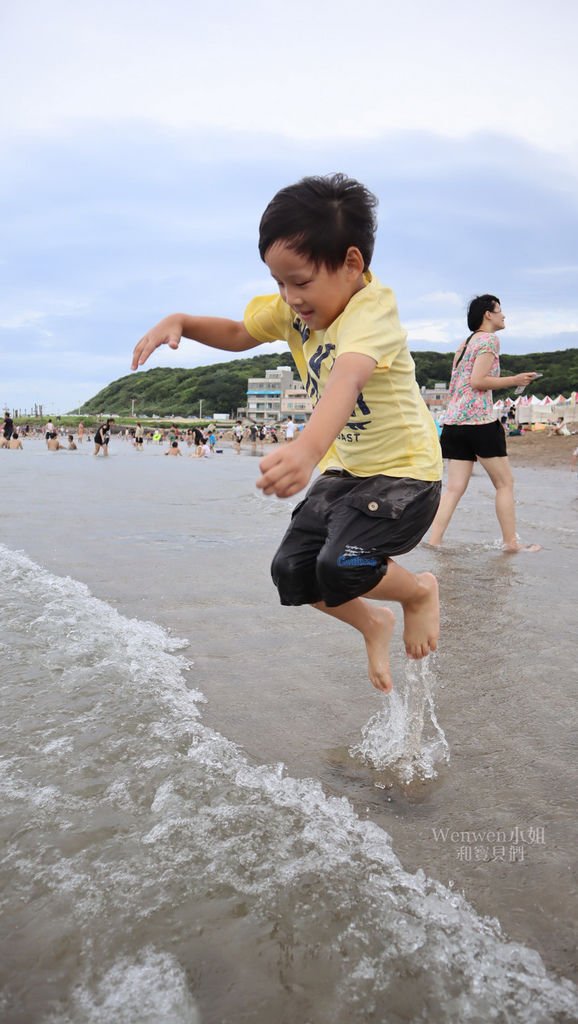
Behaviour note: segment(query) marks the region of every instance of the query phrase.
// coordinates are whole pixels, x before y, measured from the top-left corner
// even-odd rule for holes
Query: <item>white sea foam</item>
[[[188,990],[185,973],[173,958],[146,948],[136,959],[119,958],[98,980],[91,979],[87,970],[87,977],[74,988],[71,994],[67,1011],[51,1013],[43,1019],[42,1024],[201,1024],[198,1010]]]
[[[183,643],[156,625],[125,618],[74,580],[58,578],[0,545],[0,595],[11,619],[2,639],[9,651],[5,706],[8,731],[1,789],[6,810],[14,822],[3,866],[2,904],[18,935],[34,920],[21,953],[22,993],[12,972],[5,985],[14,1006],[43,982],[42,969],[60,978],[58,1005],[45,1009],[43,1024],[87,1024],[165,1021],[186,1024],[195,1020],[195,998],[190,993],[190,939],[195,921],[219,914],[219,935],[262,921],[283,965],[282,985],[289,991],[311,987],[324,996],[306,1018],[314,1024],[360,1024],[368,1018],[474,1024],[485,1022],[536,1024],[577,1019],[578,995],[573,985],[550,977],[537,953],[505,939],[497,922],[479,917],[463,898],[420,872],[408,874],[392,851],[388,835],[374,823],[360,820],[347,800],[326,796],[318,782],[287,777],[282,766],[255,766],[228,740],[201,724],[198,707],[203,695],[188,688]],[[422,771],[439,763],[448,747],[433,713],[430,675],[416,670],[413,712],[408,702],[398,713],[406,722],[397,759],[422,757]],[[91,970],[58,961],[42,950],[56,927],[62,949],[80,949],[80,965],[90,961]],[[235,946],[235,964],[257,963],[268,948],[262,937],[254,955],[248,939]],[[180,905],[191,907],[190,923],[180,920]],[[376,727],[383,745],[385,725]]]

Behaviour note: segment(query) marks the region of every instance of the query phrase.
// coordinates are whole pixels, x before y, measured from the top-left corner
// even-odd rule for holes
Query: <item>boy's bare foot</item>
[[[514,542],[516,543],[503,544],[502,549],[504,553],[519,553],[521,552],[534,553],[542,550],[542,546],[538,544],[525,545]]]
[[[368,672],[370,681],[375,688],[386,693],[392,692],[393,684],[390,672],[389,655],[389,645],[395,622],[395,617],[391,609],[384,607],[372,608],[363,632],[368,656]]]
[[[412,659],[419,660],[437,649],[437,643],[439,636],[439,600],[437,579],[433,574],[426,572],[417,575],[419,587],[416,595],[412,601],[404,603],[404,638],[406,653]]]

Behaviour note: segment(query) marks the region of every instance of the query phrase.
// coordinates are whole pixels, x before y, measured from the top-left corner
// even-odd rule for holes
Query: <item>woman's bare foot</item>
[[[419,660],[437,649],[437,643],[439,636],[439,603],[438,584],[436,578],[433,574],[427,572],[416,575],[418,585],[415,597],[403,604],[404,616],[404,638],[406,653],[412,659]]]
[[[534,553],[542,550],[542,546],[538,544],[523,545],[517,542],[511,543],[504,543],[501,550],[505,553],[518,553],[523,552],[530,553]]]
[[[395,616],[389,607],[380,607],[372,608],[363,631],[368,657],[368,672],[370,681],[375,688],[386,693],[392,692],[393,684],[390,673],[389,654],[389,645],[395,622]]]

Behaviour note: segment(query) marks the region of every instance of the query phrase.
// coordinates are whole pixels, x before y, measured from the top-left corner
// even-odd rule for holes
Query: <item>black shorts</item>
[[[367,593],[375,587],[386,573],[388,558],[411,551],[424,536],[433,521],[440,499],[441,481],[429,482],[381,475],[363,478],[329,470],[319,478],[293,512],[290,525],[273,560],[271,574],[283,605],[302,605],[323,601],[332,608]]]
[[[477,457],[488,458],[507,457],[506,436],[501,422],[495,421],[491,423],[476,425],[444,424],[440,439],[443,458],[464,461],[477,461]]]

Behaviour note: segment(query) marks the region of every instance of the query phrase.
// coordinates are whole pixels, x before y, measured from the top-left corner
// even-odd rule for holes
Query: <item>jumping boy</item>
[[[259,251],[280,292],[251,300],[242,321],[172,314],[145,335],[135,348],[131,369],[138,369],[162,343],[176,350],[182,337],[235,353],[285,338],[314,407],[310,421],[291,444],[279,446],[260,461],[259,489],[282,498],[294,495],[306,487],[317,464],[322,474],[296,508],[272,565],[272,576],[284,605],[309,604],[361,631],[366,644],[370,682],[379,690],[390,692],[389,644],[394,625],[393,611],[366,600],[397,601],[403,608],[405,649],[409,658],[420,659],[436,649],[439,633],[438,583],[431,573],[412,574],[392,559],[415,548],[434,519],[440,497],[442,466],[435,424],[421,397],[392,291],[381,285],[369,270],[374,244],[377,200],[362,184],[339,174],[328,177],[309,177],[276,193],[260,222]]]

